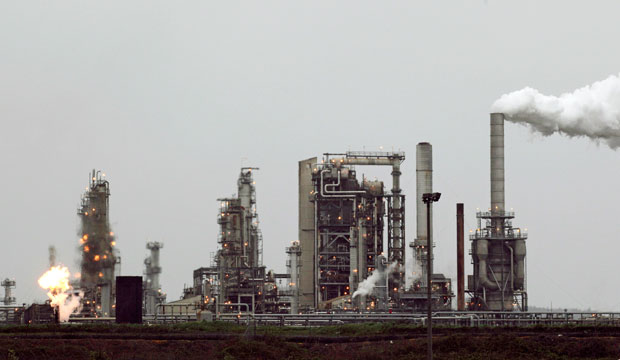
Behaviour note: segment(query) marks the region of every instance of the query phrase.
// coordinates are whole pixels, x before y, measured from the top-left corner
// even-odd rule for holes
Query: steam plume
[[[380,271],[376,269],[365,279],[360,283],[357,290],[353,293],[352,298],[359,296],[366,296],[370,294],[376,285],[381,279],[385,279],[386,276],[391,273],[397,268],[398,264],[396,261],[387,267],[384,271]]]
[[[417,282],[422,278],[423,273],[422,264],[415,261],[408,261],[406,264],[406,269],[407,267],[406,274],[407,274],[405,287],[408,289],[410,288]]]
[[[529,87],[504,95],[494,102],[492,106],[492,112],[500,112],[505,114],[508,121],[527,125],[534,131],[546,136],[557,133],[572,137],[579,137],[584,136],[598,142],[602,141],[614,150],[620,147],[620,76],[612,75],[605,79],[578,89],[570,93],[565,93],[558,96],[540,94],[538,90]]]

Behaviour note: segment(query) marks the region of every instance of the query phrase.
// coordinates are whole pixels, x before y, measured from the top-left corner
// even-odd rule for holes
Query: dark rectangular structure
[[[142,276],[116,276],[116,323],[142,323]]]
[[[457,311],[465,311],[465,298],[464,293],[465,289],[464,282],[464,203],[457,203]]]

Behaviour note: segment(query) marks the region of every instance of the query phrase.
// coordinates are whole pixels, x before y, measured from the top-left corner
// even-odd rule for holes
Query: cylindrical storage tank
[[[490,155],[491,209],[492,213],[500,213],[504,211],[505,205],[505,189],[504,166],[504,114],[500,113],[492,113],[490,116]]]
[[[476,246],[476,255],[479,261],[485,261],[488,257],[488,240],[486,239],[479,239],[475,242]]]
[[[524,290],[525,280],[525,267],[526,247],[525,240],[515,240],[515,249],[514,249],[516,260],[515,288]]]

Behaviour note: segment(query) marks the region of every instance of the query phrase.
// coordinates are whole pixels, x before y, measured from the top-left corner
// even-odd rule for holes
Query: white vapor
[[[358,285],[358,289],[353,293],[352,298],[359,296],[366,296],[370,294],[378,282],[383,278],[397,269],[398,263],[393,261],[384,271],[379,271],[376,269],[365,279]]]
[[[62,265],[56,265],[58,266],[53,266],[41,276],[38,280],[39,285],[44,289],[48,290],[47,294],[50,299],[52,307],[57,307],[59,316],[59,322],[68,322],[71,313],[72,313],[81,311],[81,304],[80,300],[83,295],[81,291],[77,294],[73,293],[71,285],[69,283],[70,274],[68,268]]]
[[[492,104],[491,111],[504,113],[508,121],[525,124],[535,131],[547,136],[556,132],[571,137],[585,136],[595,141],[602,141],[614,150],[620,147],[620,76],[612,75],[606,79],[558,96],[547,95],[541,94],[538,90],[528,87],[502,96]]]
[[[59,294],[54,298],[52,300],[52,305],[57,305],[59,313],[59,322],[65,322],[69,321],[70,315],[73,313],[78,313],[82,310],[81,299],[83,294],[80,290],[79,294],[67,293],[63,293]]]
[[[413,259],[406,263],[406,283],[405,288],[410,289],[415,283],[421,279],[423,273],[422,264]]]

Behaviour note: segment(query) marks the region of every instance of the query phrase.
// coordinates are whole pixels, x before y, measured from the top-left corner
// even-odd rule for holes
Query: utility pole
[[[431,225],[431,204],[440,200],[441,193],[425,193],[423,196],[423,201],[427,206],[427,306],[427,360],[433,360],[432,343],[432,271],[432,250],[433,246],[432,242]]]

